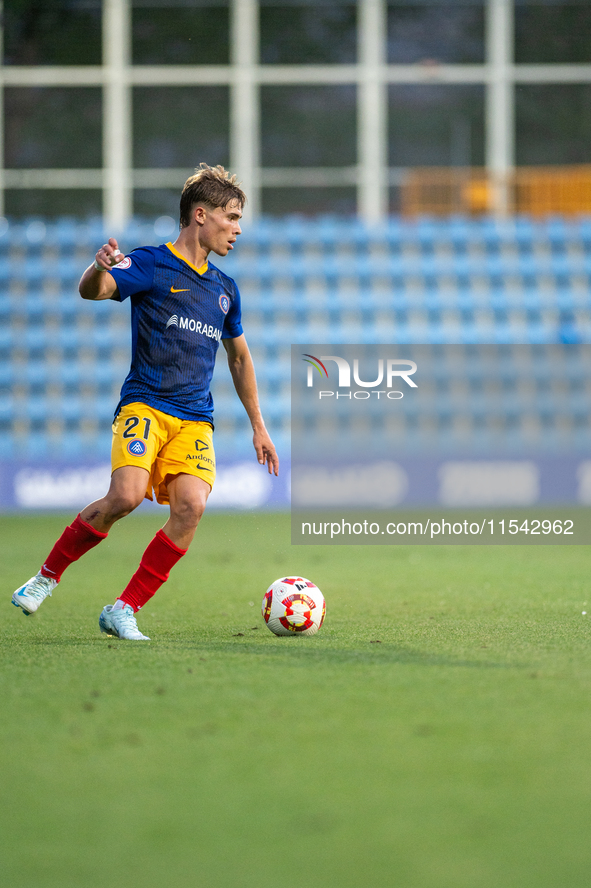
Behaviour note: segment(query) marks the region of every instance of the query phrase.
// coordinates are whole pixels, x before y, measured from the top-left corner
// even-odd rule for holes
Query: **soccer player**
[[[135,614],[168,578],[171,569],[188,550],[215,479],[215,458],[212,440],[213,406],[210,385],[220,339],[225,347],[233,382],[253,427],[253,443],[259,463],[277,476],[280,462],[264,424],[259,405],[254,367],[241,324],[240,296],[235,282],[208,261],[209,252],[225,257],[241,232],[240,224],[245,196],[235,179],[222,168],[202,164],[184,185],[180,201],[180,233],[175,242],[155,247],[141,247],[124,256],[113,237],[97,252],[94,263],[83,273],[79,287],[82,298],[92,300],[131,300],[132,349],[131,369],[124,382],[113,426],[111,483],[107,495],[86,507],[58,539],[38,573],[13,593],[12,602],[27,615],[34,613],[60,582],[64,569],[106,538],[113,524],[134,510],[145,497],[170,506],[170,518],[144,551],[138,570],[113,604],[105,606],[98,619],[101,631],[123,639],[150,640],[138,630]]]

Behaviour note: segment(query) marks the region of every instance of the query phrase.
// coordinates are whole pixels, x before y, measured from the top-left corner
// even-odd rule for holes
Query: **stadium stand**
[[[290,343],[494,344],[591,343],[591,218],[458,218],[393,219],[376,231],[355,220],[289,218],[280,223],[268,218],[248,227],[235,253],[218,264],[238,281],[243,297],[245,328],[255,359],[265,417],[280,448],[289,449]],[[129,307],[110,303],[88,304],[77,295],[77,280],[104,237],[102,222],[63,218],[53,222],[36,219],[0,224],[0,458],[109,455],[111,418],[129,361]],[[587,365],[579,360],[566,369],[562,389],[550,397],[543,367],[537,368],[532,388],[522,397],[513,392],[515,416],[536,404],[537,416],[530,424],[549,429],[555,416],[565,409],[564,393],[568,390],[569,423],[586,442]],[[238,455],[250,446],[246,417],[233,391],[229,375],[220,365],[214,387],[219,447]],[[453,417],[467,397],[465,389],[454,390],[452,377],[444,365],[436,412],[442,427],[453,428]],[[140,244],[161,242],[152,224],[136,219],[120,239],[124,251]],[[475,415],[488,409],[480,393],[486,388],[476,372],[468,388],[473,394]]]

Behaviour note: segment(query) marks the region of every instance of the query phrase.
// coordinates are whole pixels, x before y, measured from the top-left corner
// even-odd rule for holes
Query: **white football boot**
[[[111,636],[115,636],[121,639],[132,640],[150,640],[150,638],[142,634],[138,628],[134,612],[132,606],[128,604],[115,610],[113,605],[108,605],[103,608],[99,618],[99,625],[101,632]]]
[[[58,584],[56,580],[44,576],[38,573],[12,594],[12,604],[21,608],[26,616],[34,614],[40,606],[47,596],[51,596],[53,591]]]

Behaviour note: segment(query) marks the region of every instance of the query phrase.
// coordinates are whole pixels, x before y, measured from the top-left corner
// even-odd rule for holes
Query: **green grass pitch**
[[[10,593],[37,569],[68,516],[1,517],[0,536],[5,594],[1,632],[0,868],[5,888],[358,888],[587,888],[590,876],[589,802],[591,795],[591,628],[590,553],[589,547],[291,547],[287,514],[207,514],[189,553],[138,619],[153,642],[137,644],[101,637],[96,621],[101,608],[123,587],[163,516],[149,512],[130,517],[114,527],[109,539],[69,570],[58,590],[33,619],[10,606]],[[313,638],[274,638],[261,621],[260,606],[265,587],[278,576],[297,573],[310,577],[328,599],[325,627]]]

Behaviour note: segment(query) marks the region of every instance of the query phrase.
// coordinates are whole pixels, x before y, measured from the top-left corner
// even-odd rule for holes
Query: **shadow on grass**
[[[276,639],[270,638],[267,644],[248,639],[241,643],[230,641],[174,639],[169,637],[158,641],[160,649],[166,646],[175,651],[183,650],[188,654],[193,653],[202,656],[245,656],[279,660],[288,665],[302,665],[361,664],[375,666],[390,664],[457,667],[479,669],[501,669],[528,668],[529,664],[521,663],[493,662],[485,660],[458,659],[448,655],[408,648],[392,643],[382,642],[378,645],[369,641],[358,642],[347,649],[333,647],[311,639],[287,637],[278,644]]]
[[[524,668],[524,664],[497,663],[484,660],[457,659],[450,656],[401,647],[393,643],[382,643],[377,647],[365,650],[365,646],[369,647],[371,642],[366,642],[361,646],[346,650],[330,648],[314,649],[307,647],[298,649],[300,639],[289,639],[285,641],[294,645],[288,649],[282,650],[275,646],[268,647],[263,644],[251,643],[239,646],[240,653],[257,656],[266,656],[299,663],[303,665],[312,662],[316,664],[354,664],[359,663],[378,666],[388,664],[458,667],[480,669],[501,669]],[[227,652],[230,645],[224,644],[216,644],[197,648],[201,652],[205,650]],[[239,648],[235,644],[233,651]]]
[[[520,662],[494,662],[484,659],[462,659],[443,654],[409,648],[390,642],[359,641],[345,649],[337,648],[317,640],[287,637],[280,641],[270,637],[266,643],[246,637],[242,643],[228,640],[183,637],[179,635],[173,636],[169,633],[148,643],[133,643],[110,637],[31,637],[6,640],[5,647],[22,649],[41,648],[54,649],[61,646],[66,650],[86,650],[94,656],[103,651],[107,656],[122,655],[126,658],[130,655],[150,658],[156,653],[159,661],[169,652],[177,660],[180,653],[187,662],[192,661],[192,655],[217,658],[245,656],[278,660],[289,666],[300,665],[362,664],[372,666],[394,665],[450,667],[473,669],[521,669],[530,668],[531,664]]]

